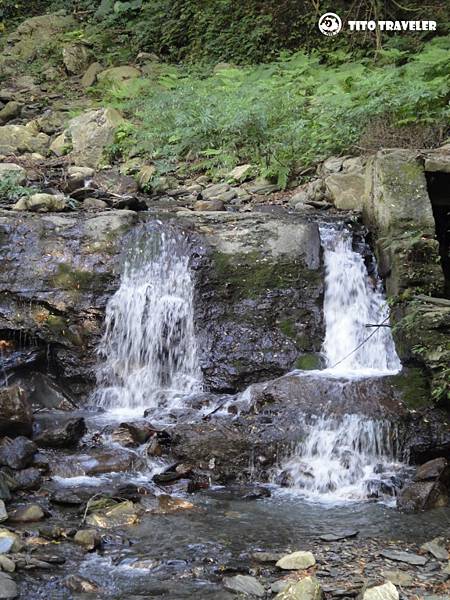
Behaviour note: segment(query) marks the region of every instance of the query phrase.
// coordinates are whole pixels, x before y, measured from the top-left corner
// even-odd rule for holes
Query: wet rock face
[[[184,214],[172,220],[172,226],[185,229],[191,238],[192,261],[196,282],[196,324],[205,382],[214,390],[242,390],[248,383],[277,376],[291,369],[301,354],[319,350],[323,334],[321,307],[323,280],[317,224],[267,215],[202,214],[196,213],[195,217]],[[5,356],[10,373],[27,366],[27,375],[34,369],[47,371],[50,358],[50,368],[67,390],[75,395],[86,394],[92,386],[96,361],[95,349],[102,331],[105,305],[118,286],[123,251],[127,244],[126,234],[138,223],[138,214],[127,210],[113,210],[106,212],[81,214],[15,215],[8,211],[0,212],[0,243],[4,267],[0,275],[0,330],[9,346]],[[25,348],[21,340],[29,340]],[[37,386],[30,384],[30,393]]]
[[[6,368],[11,372],[26,366],[28,375],[34,368],[47,370],[49,365],[74,393],[82,392],[93,379],[92,369],[95,362],[95,345],[102,328],[103,311],[108,298],[117,286],[124,237],[136,222],[136,214],[130,211],[122,210],[88,216],[66,215],[33,215],[28,213],[18,216],[6,211],[0,212],[0,250],[2,257],[2,269],[0,275],[0,330],[7,346],[5,352]]]
[[[317,225],[291,216],[285,218],[262,214],[196,213],[195,217],[182,216],[187,228],[193,229],[198,237],[193,248],[196,283],[196,320],[203,373],[207,384],[215,391],[231,391],[243,389],[248,384],[280,375],[291,369],[301,354],[319,350],[323,336],[323,325],[321,308],[323,289],[320,242]]]

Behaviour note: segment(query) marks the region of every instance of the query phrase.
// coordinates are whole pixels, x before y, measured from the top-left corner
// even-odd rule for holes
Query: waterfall
[[[136,235],[127,253],[119,288],[109,300],[106,307],[105,330],[98,350],[101,360],[97,373],[97,388],[94,394],[94,402],[107,409],[172,408],[178,404],[182,396],[202,389],[194,325],[193,301],[194,287],[189,264],[189,248],[184,236],[167,228],[163,230],[149,230],[144,227]]]
[[[335,503],[345,500],[362,500],[370,497],[393,496],[399,483],[397,472],[403,467],[397,460],[400,453],[398,432],[394,426],[385,421],[376,421],[352,414],[346,415],[341,419],[322,416],[310,425],[304,440],[296,447],[293,453],[284,463],[275,476],[275,480],[296,490],[309,499]]]
[[[326,332],[323,348],[329,372],[345,375],[380,375],[398,372],[401,366],[389,327],[370,328],[366,325],[389,325],[388,320],[389,311],[378,277],[369,277],[363,258],[360,254],[352,249],[352,233],[346,229],[339,229],[328,226],[319,229],[324,253],[325,271],[325,288],[324,313]]]
[[[325,267],[325,284],[324,315],[326,332],[322,350],[328,367],[322,371],[308,372],[310,376],[325,378],[340,377],[349,380],[359,377],[377,377],[396,373],[402,368],[389,327],[370,328],[366,325],[388,325],[389,310],[383,294],[381,283],[376,274],[370,277],[361,254],[353,250],[352,232],[346,228],[326,225],[320,228]],[[355,414],[342,416],[323,416],[310,423],[304,423],[306,432],[305,436],[275,474],[274,480],[288,486],[309,498],[332,502],[395,494],[398,481],[396,474],[403,466],[398,462],[399,444],[396,428],[386,421],[374,420]]]

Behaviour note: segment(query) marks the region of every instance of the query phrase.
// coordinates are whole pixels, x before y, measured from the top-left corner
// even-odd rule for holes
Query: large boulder
[[[24,125],[6,125],[0,128],[0,154],[9,155],[19,155],[27,152],[31,153],[36,152],[36,153],[45,154],[49,145],[49,137],[43,133],[37,133],[32,127],[28,127]]]
[[[98,73],[97,76],[97,80],[100,82],[116,83],[120,83],[127,80],[134,79],[140,76],[141,74],[140,70],[135,67],[131,66],[119,66],[117,67],[112,67]]]
[[[69,44],[63,48],[62,53],[64,65],[70,74],[80,74],[84,72],[89,65],[90,54],[86,46],[82,44]]]
[[[416,511],[442,507],[448,505],[450,497],[450,464],[444,457],[434,459],[420,466],[413,481],[403,488],[398,498],[398,507],[402,510],[411,512]]]
[[[120,125],[124,123],[124,119],[118,111],[112,108],[103,108],[95,110],[90,110],[71,120],[68,127],[66,134],[71,140],[72,148],[71,157],[74,162],[81,165],[95,168],[99,166],[104,158],[104,154],[107,147],[113,143],[116,130]]]
[[[30,435],[32,430],[32,415],[31,408],[28,402],[25,391],[18,386],[13,386],[0,389],[0,434],[11,436],[18,435]]]
[[[62,13],[54,13],[29,18],[23,21],[14,32],[10,34],[7,40],[7,46],[3,50],[3,55],[16,59],[26,61],[34,57],[42,50],[55,43],[55,38],[64,33],[77,27],[77,23],[72,16],[68,16]]]

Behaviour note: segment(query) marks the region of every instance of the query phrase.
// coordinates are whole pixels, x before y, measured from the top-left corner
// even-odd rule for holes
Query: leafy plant
[[[15,202],[20,198],[25,196],[29,196],[35,192],[35,190],[32,190],[23,186],[18,183],[19,179],[16,173],[12,172],[4,175],[0,178],[0,200],[11,202]]]
[[[136,129],[127,131],[126,144],[120,142],[122,153],[132,152],[145,155],[152,160],[183,162],[192,170],[216,172],[243,162],[250,162],[258,166],[260,173],[285,187],[290,178],[305,168],[334,153],[352,152],[373,119],[388,119],[393,132],[401,136],[403,129],[414,124],[417,128],[441,125],[444,132],[448,130],[450,90],[450,64],[447,59],[450,48],[450,37],[437,38],[425,45],[421,52],[407,56],[408,61],[401,65],[384,60],[382,64],[364,59],[358,61],[342,51],[327,53],[325,62],[319,53],[284,55],[275,62],[252,67],[240,68],[225,66],[215,73],[204,75],[186,68],[160,65],[151,77],[104,90],[106,100],[126,113],[135,121]]]

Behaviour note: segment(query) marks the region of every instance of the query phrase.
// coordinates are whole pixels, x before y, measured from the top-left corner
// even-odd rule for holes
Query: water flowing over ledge
[[[182,233],[169,228],[153,230],[142,227],[137,230],[127,253],[119,288],[108,302],[106,310],[105,330],[98,352],[102,361],[97,373],[97,389],[94,394],[94,403],[109,410],[129,410],[160,407],[166,409],[176,407],[183,396],[201,390],[201,373],[198,361],[197,343],[194,330],[194,285],[189,265],[189,252],[187,242]]]

